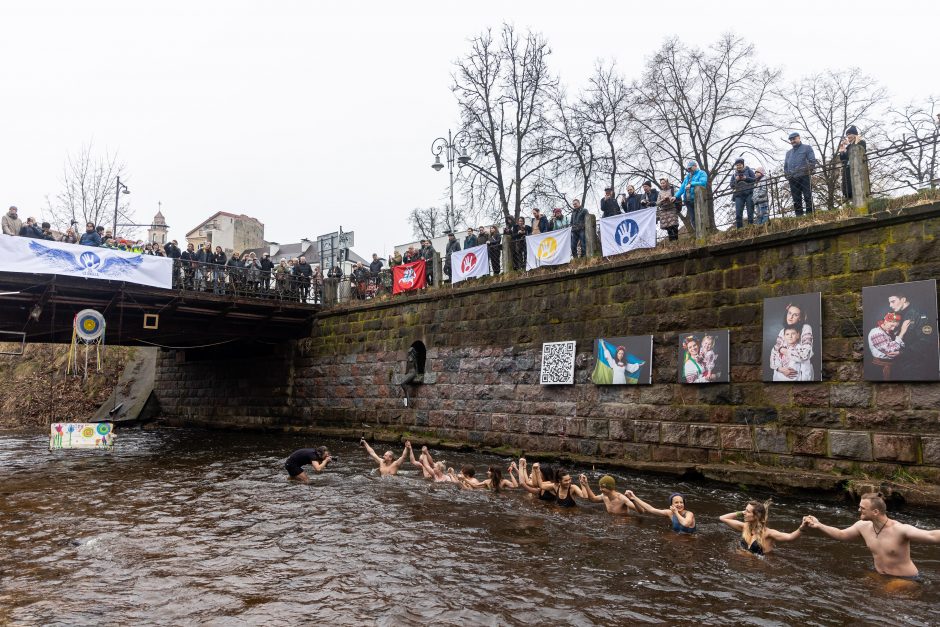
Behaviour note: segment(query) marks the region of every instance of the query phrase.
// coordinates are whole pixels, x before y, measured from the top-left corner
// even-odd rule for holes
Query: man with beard
[[[940,369],[938,362],[938,343],[936,325],[936,319],[932,320],[912,304],[906,291],[902,288],[893,291],[888,298],[889,309],[901,317],[900,327],[896,335],[903,337],[904,347],[895,359],[892,375],[892,379],[901,381],[936,380]]]

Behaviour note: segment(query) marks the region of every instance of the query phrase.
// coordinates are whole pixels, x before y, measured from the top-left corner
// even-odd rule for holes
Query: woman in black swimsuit
[[[763,503],[753,500],[748,502],[745,510],[726,514],[720,517],[721,521],[733,529],[741,531],[739,549],[758,555],[765,555],[773,551],[774,542],[787,542],[799,538],[806,523],[802,523],[796,530],[790,533],[785,533],[772,529],[767,526],[769,502]],[[743,516],[743,521],[737,520],[738,516]]]
[[[551,502],[556,501],[556,494],[550,489],[542,488],[542,485],[545,483],[541,468],[539,463],[534,463],[532,467],[531,473],[527,473],[527,463],[525,458],[520,458],[518,466],[519,481],[519,485],[528,492],[537,496],[539,500]],[[551,469],[546,467],[545,472],[551,475]]]
[[[582,486],[573,485],[570,474],[558,468],[553,482],[541,482],[541,488],[555,495],[555,502],[559,507],[568,508],[576,507],[577,503],[574,497],[584,499],[588,499],[586,486],[587,482],[587,477],[583,474],[578,478]]]

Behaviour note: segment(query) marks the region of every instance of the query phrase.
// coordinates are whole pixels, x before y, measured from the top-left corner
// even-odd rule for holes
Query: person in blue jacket
[[[806,213],[813,213],[813,207],[811,180],[811,174],[818,163],[813,150],[810,146],[801,142],[801,138],[799,132],[792,132],[788,138],[792,146],[785,156],[784,173],[789,182],[791,193],[793,199],[795,214],[799,216],[803,215],[805,206]]]
[[[692,160],[687,163],[687,173],[676,195],[677,200],[683,200],[687,210],[687,216],[694,230],[695,225],[695,187],[703,187],[707,186],[708,179],[707,175],[703,170],[699,169],[697,162]]]

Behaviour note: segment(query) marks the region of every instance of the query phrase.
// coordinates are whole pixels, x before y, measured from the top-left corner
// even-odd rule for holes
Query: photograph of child
[[[937,331],[937,293],[935,280],[921,281],[863,288],[863,322],[865,333],[864,354],[864,367],[865,379],[871,381],[940,381],[940,348]]]
[[[679,335],[679,365],[678,382],[683,383],[730,383],[729,353],[730,335],[728,330],[716,330],[700,332],[686,332]]]
[[[764,299],[763,316],[763,338],[762,379],[766,382],[801,382],[822,380],[821,311],[821,293],[816,292]]]
[[[651,335],[601,338],[595,340],[594,347],[595,366],[590,380],[597,385],[651,385],[652,359],[652,345],[653,339]]]

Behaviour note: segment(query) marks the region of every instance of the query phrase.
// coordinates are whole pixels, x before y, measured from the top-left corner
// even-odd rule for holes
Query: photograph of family
[[[863,288],[864,362],[865,379],[869,381],[940,381],[940,348],[937,331],[938,314],[936,280],[920,281]]]
[[[816,292],[763,299],[763,325],[762,378],[764,382],[801,382],[822,380],[822,336],[821,293]]]
[[[729,353],[729,330],[714,330],[712,331],[684,332],[679,335],[679,362],[678,382],[683,383],[730,383]]]
[[[594,347],[595,366],[590,380],[597,385],[622,385],[651,384],[653,336],[649,335],[637,336],[601,338],[595,340]]]

